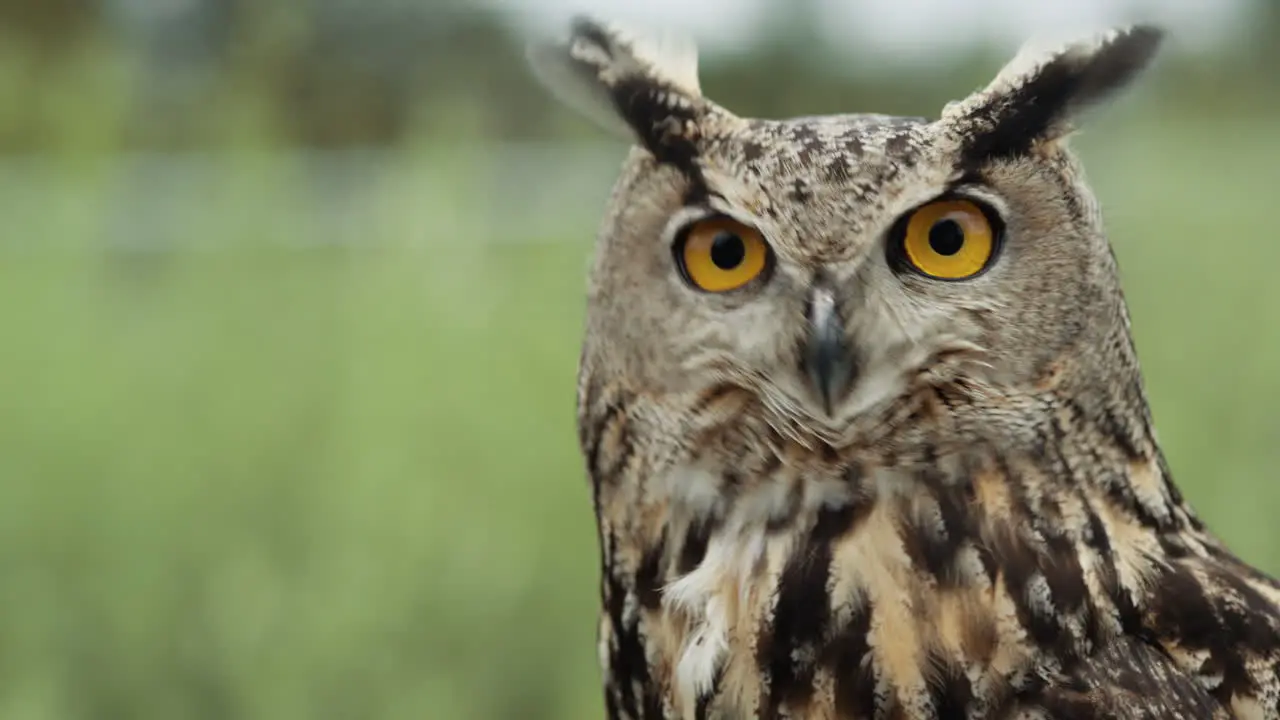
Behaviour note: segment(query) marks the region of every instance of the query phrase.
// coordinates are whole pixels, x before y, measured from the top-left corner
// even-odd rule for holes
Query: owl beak
[[[806,311],[809,328],[803,351],[803,369],[812,388],[822,403],[825,413],[829,416],[833,415],[833,409],[849,390],[856,372],[856,362],[831,289],[820,285],[812,291]]]

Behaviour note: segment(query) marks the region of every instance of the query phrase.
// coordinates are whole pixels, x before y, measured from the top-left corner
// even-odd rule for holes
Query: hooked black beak
[[[827,415],[833,415],[833,408],[849,390],[857,370],[856,358],[845,333],[845,329],[832,290],[819,283],[813,289],[806,308],[806,318],[808,322],[808,334],[804,345],[802,362],[804,371],[812,388],[820,400]]]

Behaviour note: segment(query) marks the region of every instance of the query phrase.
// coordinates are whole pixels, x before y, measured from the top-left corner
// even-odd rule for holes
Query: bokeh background
[[[594,644],[596,557],[588,492],[574,444],[573,393],[587,254],[624,145],[547,100],[522,65],[526,37],[560,24],[573,8],[691,32],[703,42],[705,90],[739,113],[769,116],[855,111],[926,114],[986,82],[1026,35],[1146,18],[1165,22],[1174,33],[1159,63],[1135,92],[1093,117],[1077,141],[1109,216],[1159,428],[1176,478],[1206,519],[1250,561],[1280,572],[1280,428],[1273,411],[1280,398],[1280,209],[1280,4],[1271,0],[1024,2],[1017,0],[708,0],[688,2],[369,0],[5,0],[0,3],[0,717],[25,720],[227,718],[577,719],[601,717]]]

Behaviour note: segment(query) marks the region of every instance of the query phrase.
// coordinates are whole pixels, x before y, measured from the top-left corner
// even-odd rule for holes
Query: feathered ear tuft
[[[673,34],[648,37],[580,15],[572,21],[568,41],[531,44],[527,56],[535,75],[559,100],[608,129],[632,137],[652,152],[661,161],[686,165],[696,153],[696,142],[700,135],[700,120],[715,107],[702,97],[698,77],[696,45],[690,40]]]
[[[1152,60],[1165,36],[1162,29],[1148,25],[1137,25],[1109,31],[1091,38],[1068,43],[1046,51],[1043,44],[1028,43],[985,89],[945,108],[941,122],[953,124],[964,141],[962,165],[973,167],[994,159],[1013,157],[1027,152],[1035,143],[1059,138],[1071,130],[1071,121],[1083,110],[1107,100],[1116,92],[1129,85]]]

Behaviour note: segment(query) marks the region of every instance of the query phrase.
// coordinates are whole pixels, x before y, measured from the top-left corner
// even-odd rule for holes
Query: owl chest
[[[991,587],[973,581],[944,589],[916,563],[899,519],[886,505],[861,507],[817,507],[801,532],[774,532],[765,527],[728,529],[710,535],[697,563],[688,564],[689,548],[671,547],[674,572],[665,575],[655,598],[636,604],[651,688],[658,692],[666,717],[788,717],[844,719],[902,716],[924,718],[962,715],[979,716],[1031,668],[1032,656],[1015,609]],[[957,567],[980,562],[977,556],[956,559]],[[686,558],[685,572],[679,572],[679,557]]]

